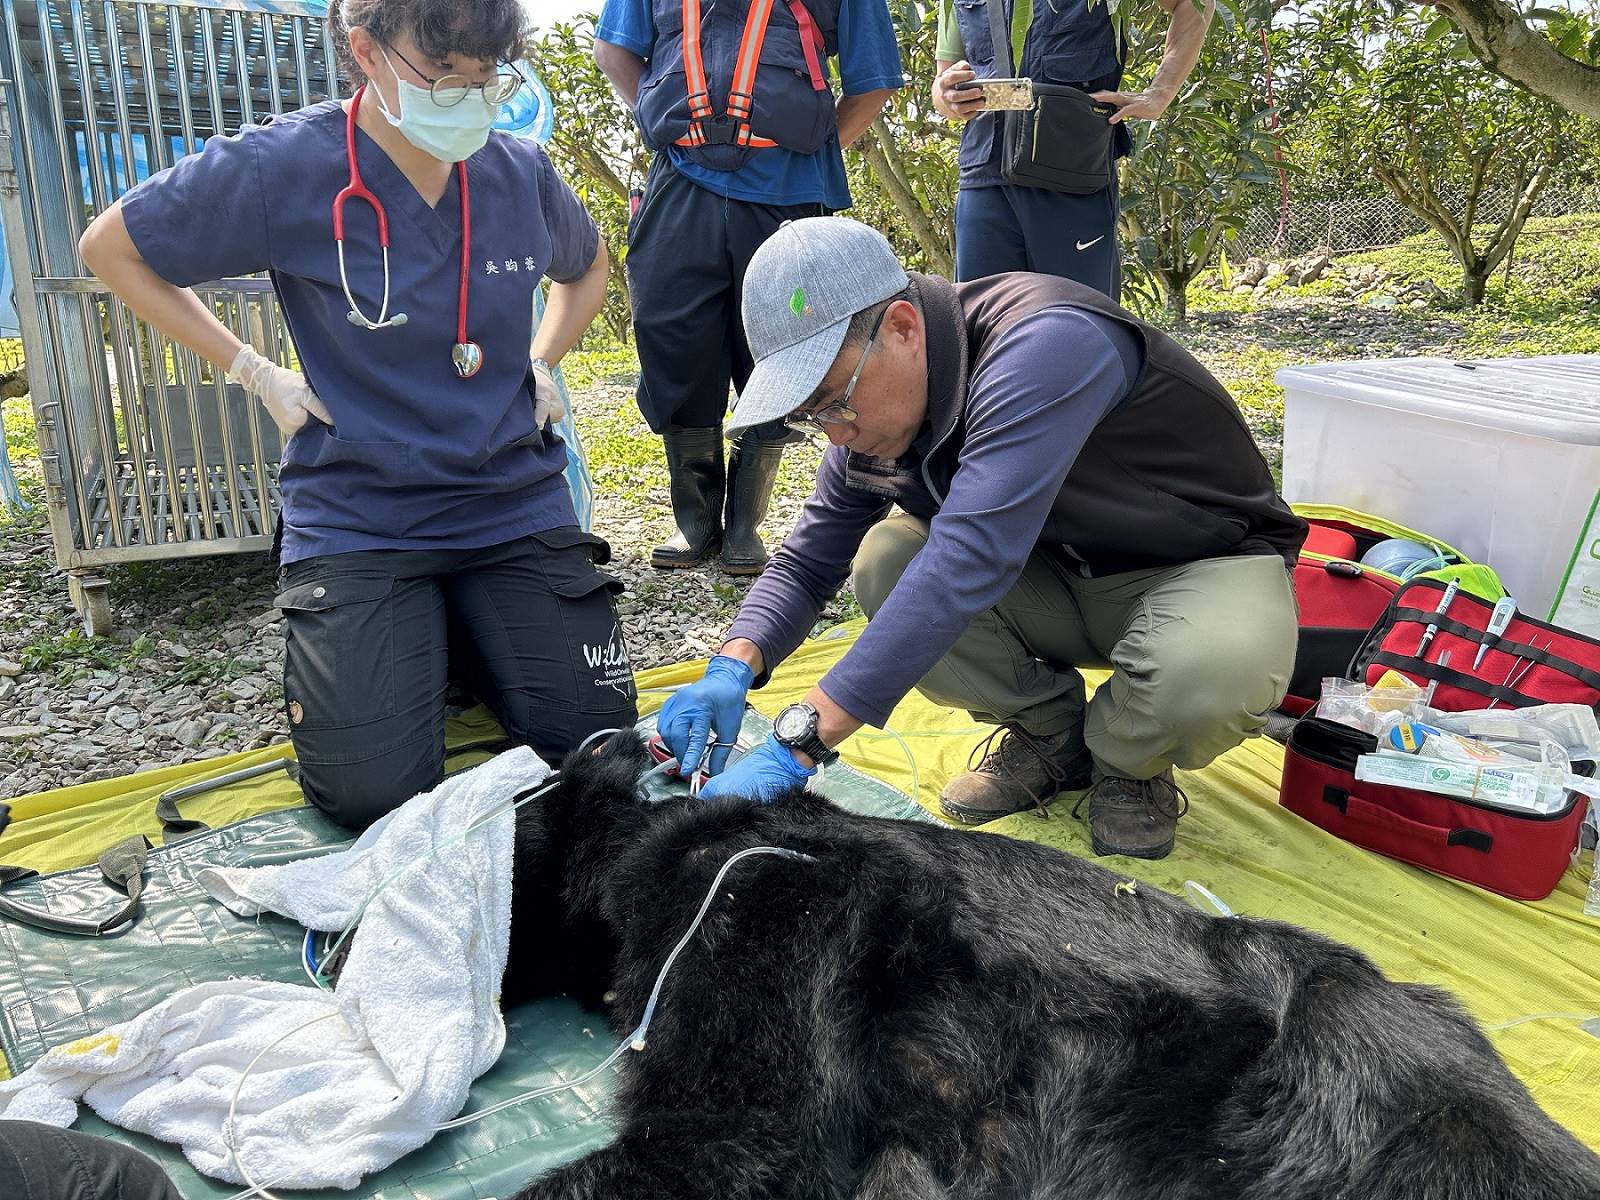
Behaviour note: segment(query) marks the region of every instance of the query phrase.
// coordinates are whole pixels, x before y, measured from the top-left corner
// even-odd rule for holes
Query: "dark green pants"
[[[999,604],[973,621],[965,634],[918,686],[933,702],[969,710],[979,721],[1015,723],[1032,733],[1053,736],[1079,726],[1100,768],[1130,778],[1151,778],[1169,767],[1198,768],[1262,730],[1267,715],[1283,698],[1293,666],[1297,637],[1297,613],[1290,573],[1277,556],[1225,558],[1096,578],[1078,577],[1047,551],[1034,551],[1017,583]],[[897,514],[870,530],[854,562],[854,591],[869,617],[878,610],[928,537],[927,522]],[[1110,668],[1112,678],[1089,701],[1078,667]]]

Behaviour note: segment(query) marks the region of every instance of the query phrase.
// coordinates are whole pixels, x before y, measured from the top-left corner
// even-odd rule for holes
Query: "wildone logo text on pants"
[[[625,696],[632,695],[632,680],[631,665],[620,626],[614,624],[609,640],[603,644],[584,644],[583,651],[585,662],[594,675],[594,686],[611,688]]]

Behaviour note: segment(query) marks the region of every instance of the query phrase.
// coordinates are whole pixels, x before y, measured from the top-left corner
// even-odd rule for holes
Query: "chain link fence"
[[[1295,193],[1292,185],[1285,218],[1279,189],[1265,186],[1237,239],[1227,247],[1230,260],[1237,262],[1251,255],[1272,258],[1296,257],[1324,247],[1337,254],[1388,246],[1429,229],[1423,221],[1387,193],[1330,195],[1320,189],[1304,194]],[[1549,185],[1537,198],[1531,215],[1550,217],[1600,211],[1600,180],[1583,183]],[[1507,190],[1486,193],[1480,197],[1477,221],[1494,224],[1505,217],[1515,197]],[[1445,198],[1452,211],[1463,211],[1464,196],[1446,194]]]

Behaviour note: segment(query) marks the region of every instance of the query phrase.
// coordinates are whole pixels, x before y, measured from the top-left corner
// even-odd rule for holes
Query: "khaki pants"
[[[935,703],[967,709],[981,721],[1014,723],[1044,737],[1080,727],[1098,765],[1109,773],[1137,779],[1153,777],[1169,767],[1199,768],[1264,728],[1266,714],[1283,699],[1293,666],[1297,639],[1297,612],[1290,573],[1277,555],[1224,558],[1095,578],[1075,576],[1054,556],[1036,549],[1017,583],[998,605],[977,617],[949,653],[920,682],[917,689]],[[900,513],[876,525],[864,539],[853,566],[855,594],[869,617],[877,612],[929,535],[927,522]],[[1079,667],[1110,667],[1112,676],[1087,703]]]

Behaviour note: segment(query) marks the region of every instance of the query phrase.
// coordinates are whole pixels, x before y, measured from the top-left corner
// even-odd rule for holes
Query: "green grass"
[[[1291,288],[1278,276],[1261,297],[1222,288],[1216,271],[1205,273],[1189,291],[1190,324],[1171,331],[1229,386],[1258,432],[1270,443],[1282,435],[1282,395],[1272,376],[1284,365],[1343,359],[1394,357],[1423,353],[1465,358],[1600,352],[1600,213],[1530,220],[1517,244],[1509,283],[1500,269],[1489,282],[1484,304],[1469,309],[1460,303],[1461,270],[1437,234],[1422,234],[1391,247],[1338,258],[1335,265],[1345,268],[1369,264],[1381,267],[1391,277],[1376,290],[1353,300],[1336,277]],[[1452,298],[1416,309],[1405,303],[1385,308],[1372,303],[1373,296],[1396,297],[1407,284],[1422,280],[1433,282]]]
[[[20,662],[24,669],[31,672],[53,671],[60,682],[69,683],[96,670],[102,670],[121,673],[152,651],[155,642],[147,635],[141,635],[129,643],[122,643],[110,638],[90,638],[76,628],[57,636],[37,638],[22,648]]]
[[[262,668],[261,660],[245,655],[231,655],[220,658],[201,657],[197,655],[183,661],[182,665],[162,675],[156,685],[159,689],[193,688],[216,683],[225,683],[259,672]],[[282,698],[280,690],[275,698]]]
[[[615,343],[608,346],[571,352],[563,360],[561,366],[563,376],[569,388],[575,390],[586,390],[599,384],[633,386],[637,379],[638,367],[636,354],[632,344]]]

